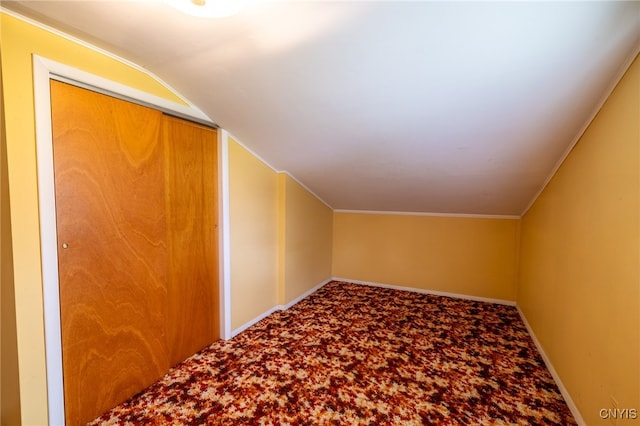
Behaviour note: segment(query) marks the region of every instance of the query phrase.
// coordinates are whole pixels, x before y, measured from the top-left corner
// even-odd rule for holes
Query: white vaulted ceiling
[[[640,46],[640,2],[592,1],[551,2],[311,1],[257,2],[238,15],[221,19],[204,19],[182,15],[159,1],[2,1],[2,5],[112,52],[152,71],[277,169],[288,171],[335,209],[500,215],[520,215],[537,195],[567,150],[571,147]]]

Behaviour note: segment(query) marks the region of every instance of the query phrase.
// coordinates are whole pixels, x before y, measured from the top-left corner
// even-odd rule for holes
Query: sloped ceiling
[[[531,204],[567,150],[571,147],[640,46],[640,2],[592,1],[553,2],[309,1],[256,2],[238,15],[221,19],[203,19],[180,14],[160,1],[2,1],[2,5],[133,61],[156,74],[275,168],[289,172],[335,209],[495,215],[519,215]]]

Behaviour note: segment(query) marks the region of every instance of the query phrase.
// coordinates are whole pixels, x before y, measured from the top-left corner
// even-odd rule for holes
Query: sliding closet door
[[[171,365],[176,364],[219,338],[218,311],[217,226],[217,136],[215,130],[172,117],[165,116],[163,120],[163,138],[165,150],[167,215],[169,264],[168,295],[168,337]]]
[[[52,120],[59,269],[65,410],[67,425],[85,424],[159,379],[168,369],[219,338],[217,227],[217,135],[215,130],[165,115],[161,112],[63,83],[51,81]]]
[[[164,154],[161,133],[162,114],[157,111],[52,80],[51,87],[56,204],[66,421],[69,426],[86,423],[155,381],[167,371],[169,363],[165,331],[167,312],[167,240]]]

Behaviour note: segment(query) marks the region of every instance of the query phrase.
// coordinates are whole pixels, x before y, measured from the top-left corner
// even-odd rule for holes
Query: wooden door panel
[[[57,227],[58,237],[61,316],[66,419],[68,425],[84,424],[155,381],[165,373],[169,365],[166,337],[166,296],[167,264],[166,229],[163,148],[161,142],[161,113],[157,111],[52,80],[51,87]]]
[[[219,338],[218,302],[217,236],[217,135],[215,130],[165,115],[163,125],[163,136],[165,147],[167,213],[169,265],[168,294],[168,311],[170,358],[171,364],[176,364]]]

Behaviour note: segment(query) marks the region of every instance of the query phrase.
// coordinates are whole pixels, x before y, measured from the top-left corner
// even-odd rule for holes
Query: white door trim
[[[229,164],[229,133],[223,129],[218,132],[219,142],[219,220],[219,237],[220,249],[219,264],[220,272],[219,276],[220,321],[220,335],[222,339],[227,340],[233,337],[231,329],[231,268],[230,227],[230,198],[229,191],[230,185]]]
[[[62,81],[157,109],[167,113],[211,126],[216,126],[209,117],[196,107],[176,103],[37,55],[33,55],[34,98],[40,225],[44,312],[46,364],[47,376],[48,409],[49,425],[65,425],[59,292],[54,173],[52,135],[50,83],[51,79]],[[224,302],[230,295],[224,280],[220,280],[220,328],[222,338],[228,338],[227,330],[230,326],[227,320],[229,313]],[[219,269],[221,277],[226,277],[225,259],[229,255],[224,253],[229,245],[224,243],[219,247],[223,248],[219,255]],[[228,202],[228,197],[219,197],[220,208],[224,209],[223,203]],[[224,159],[219,157],[219,170],[226,170],[227,166],[221,163]],[[220,234],[221,240],[229,236],[224,231]],[[227,227],[227,223],[221,223],[223,230]]]

